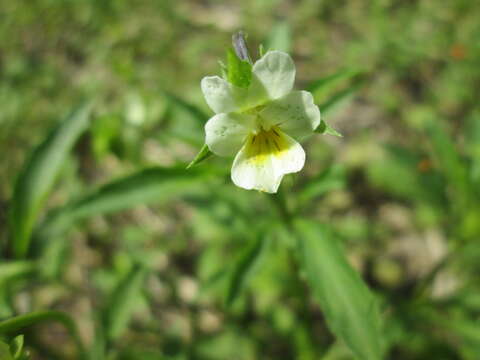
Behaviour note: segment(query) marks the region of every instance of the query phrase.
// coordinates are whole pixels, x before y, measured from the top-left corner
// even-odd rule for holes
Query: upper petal
[[[293,87],[295,76],[295,66],[290,56],[286,53],[279,51],[270,51],[255,63],[252,69],[252,82],[249,89],[249,98],[254,96],[258,98],[276,99],[281,97],[290,92]]]
[[[218,76],[211,76],[207,77],[204,77],[201,82],[201,88],[207,103],[212,110],[216,113],[226,113],[235,111],[238,107],[238,105],[241,95],[242,89],[238,89],[228,82]]]
[[[312,133],[317,128],[320,123],[320,112],[318,106],[314,105],[314,100],[312,94],[306,91],[294,91],[279,99],[270,102],[260,113],[263,122],[266,128],[273,126],[277,126],[288,134],[299,140]]]
[[[205,141],[210,150],[214,153],[220,156],[227,156],[234,155],[241,147],[247,136],[251,131],[254,119],[253,116],[247,115],[243,115],[232,113],[228,114],[222,113],[224,114],[217,114],[206,122],[205,127],[206,138]]]
[[[247,189],[254,189],[271,193],[276,192],[284,175],[286,174],[300,171],[303,167],[305,162],[305,153],[300,144],[290,137],[277,129],[273,128],[272,130],[254,135],[250,135],[242,148],[235,158],[232,168],[231,176],[234,183],[238,186]]]

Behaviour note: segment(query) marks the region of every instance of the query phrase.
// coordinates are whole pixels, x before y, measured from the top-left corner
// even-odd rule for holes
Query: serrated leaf
[[[143,204],[159,203],[180,195],[192,194],[202,190],[205,180],[215,174],[211,171],[205,171],[198,169],[187,170],[183,167],[165,168],[161,166],[142,170],[129,176],[107,183],[96,190],[68,204],[53,211],[39,230],[42,238],[62,231],[78,220],[97,215],[110,213],[134,207]]]
[[[253,240],[244,251],[240,254],[236,260],[234,260],[233,266],[229,276],[225,302],[227,306],[231,306],[236,298],[238,297],[242,290],[247,285],[248,281],[254,273],[258,267],[265,251],[264,251],[268,246],[269,239],[264,236],[262,231]]]
[[[382,359],[382,354],[380,341],[381,337],[379,322],[379,312],[376,300],[358,274],[349,264],[338,244],[325,226],[307,220],[299,220],[293,223],[298,235],[298,244],[303,267],[308,282],[312,290],[313,295],[318,302],[330,328],[334,334],[344,341],[358,358],[364,360],[377,360]]]
[[[51,190],[58,174],[65,160],[77,139],[88,128],[91,105],[87,103],[78,107],[57,126],[40,145],[35,148],[16,181],[9,218],[10,246],[15,257],[20,258],[25,256],[29,248],[31,234],[39,213]]]
[[[196,165],[205,160],[213,155],[213,154],[210,150],[206,144],[204,144],[193,160],[190,162],[186,168],[188,169]]]
[[[228,81],[232,84],[236,86],[245,88],[249,86],[252,76],[252,66],[249,62],[239,59],[232,48],[227,51],[227,71]]]
[[[105,316],[104,321],[107,337],[110,339],[115,339],[119,337],[126,328],[134,311],[147,273],[146,269],[140,265],[135,265],[126,277],[118,285],[114,290],[105,309]]]
[[[279,22],[273,26],[265,43],[268,50],[277,50],[286,52],[290,52],[291,48],[292,38],[290,25],[285,21]]]

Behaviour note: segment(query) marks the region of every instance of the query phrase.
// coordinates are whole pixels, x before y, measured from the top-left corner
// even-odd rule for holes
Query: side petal
[[[235,111],[238,107],[238,103],[240,99],[242,90],[236,88],[225,80],[217,76],[211,76],[207,77],[204,77],[201,82],[201,88],[207,103],[212,110],[216,113],[227,113]]]
[[[249,98],[254,97],[266,97],[269,99],[277,99],[289,93],[293,88],[295,77],[295,66],[290,56],[286,53],[279,51],[270,51],[255,63],[252,69],[252,82],[249,89]]]
[[[301,145],[287,135],[277,130],[273,130],[256,135],[250,135],[242,148],[235,158],[232,167],[231,177],[233,182],[238,186],[247,189],[254,189],[270,193],[276,193],[282,179],[285,174],[297,172],[303,168],[305,161],[305,153]]]
[[[233,113],[227,114],[218,114],[208,120],[205,126],[205,131],[206,135],[205,142],[211,151],[217,155],[222,156],[230,156],[235,154],[241,147],[247,136],[251,131],[254,117],[249,115],[241,115]]]
[[[314,104],[314,100],[312,94],[306,91],[293,91],[282,98],[272,101],[260,112],[260,116],[265,127],[277,126],[283,131],[299,140],[311,134],[317,128],[320,123],[320,109]]]

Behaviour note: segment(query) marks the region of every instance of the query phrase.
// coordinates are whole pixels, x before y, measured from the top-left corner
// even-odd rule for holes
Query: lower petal
[[[297,172],[303,168],[305,161],[305,153],[300,144],[277,128],[273,128],[269,131],[262,132],[256,135],[250,135],[242,148],[235,158],[232,168],[231,178],[234,183],[238,186],[247,189],[254,189],[270,193],[276,193],[282,179],[285,174]]]

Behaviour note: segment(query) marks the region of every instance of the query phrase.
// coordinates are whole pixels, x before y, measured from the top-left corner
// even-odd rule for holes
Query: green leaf
[[[245,88],[249,86],[252,76],[252,66],[249,62],[239,59],[232,48],[227,51],[227,69],[228,81],[232,84],[236,86]]]
[[[332,87],[345,80],[350,79],[362,73],[358,70],[346,69],[342,69],[334,73],[321,78],[314,81],[308,85],[307,90],[312,93],[315,93],[319,91],[323,91]]]
[[[382,358],[380,341],[381,337],[377,302],[358,274],[349,264],[339,246],[325,226],[309,221],[299,220],[294,223],[298,234],[299,246],[303,267],[315,298],[319,303],[329,326],[333,333],[344,341],[359,359],[368,360],[378,360]]]
[[[314,177],[305,184],[299,194],[297,199],[300,205],[301,206],[309,200],[322,195],[326,193],[331,190],[343,188],[346,183],[346,172],[344,167],[339,165],[330,166],[318,175]]]
[[[198,107],[186,101],[172,93],[164,91],[163,93],[167,100],[174,106],[179,108],[183,111],[187,113],[194,119],[203,127],[206,122],[210,117]]]
[[[12,354],[13,354],[15,360],[20,359],[22,352],[24,344],[24,336],[22,335],[17,335],[11,342],[11,346],[10,344]]]
[[[455,201],[458,201],[461,208],[465,208],[467,203],[472,200],[467,175],[467,170],[466,166],[461,159],[455,145],[443,125],[439,119],[428,119],[426,126],[426,132],[432,146],[434,156],[438,161],[438,163],[443,172],[444,176],[455,189]]]
[[[266,248],[268,247],[269,239],[265,237],[263,232],[259,232],[257,235],[238,257],[234,262],[228,281],[228,286],[225,300],[226,306],[231,306],[236,298],[239,296],[242,290],[247,285],[248,281],[258,268]]]
[[[360,87],[362,82],[359,82],[352,85],[346,89],[340,91],[336,93],[326,101],[319,106],[322,116],[324,116],[329,113],[351,100]]]
[[[10,351],[8,344],[7,344],[0,340],[0,359],[3,360],[14,360],[14,359],[11,354]]]
[[[0,263],[0,285],[5,281],[11,278],[15,277],[26,276],[31,274],[37,270],[37,267],[35,263],[31,261],[26,261],[20,260],[22,261],[13,261]]]
[[[126,277],[120,282],[111,295],[108,303],[105,309],[105,315],[104,322],[107,335],[109,339],[115,339],[119,337],[126,328],[134,311],[147,273],[146,269],[140,265],[135,265]]]
[[[64,119],[37,148],[33,150],[30,158],[26,163],[16,182],[12,202],[11,210],[9,214],[9,226],[11,238],[10,246],[16,258],[25,257],[29,248],[31,234],[38,215],[53,186],[61,167],[77,139],[88,126],[91,105],[88,103],[80,106]]]
[[[41,323],[48,322],[58,322],[64,325],[69,331],[77,347],[80,357],[83,357],[85,353],[76,325],[69,315],[63,312],[57,311],[40,311],[34,312],[17,316],[0,322],[0,335],[13,334],[31,326]]]
[[[196,169],[186,170],[180,167],[170,168],[155,167],[140,171],[131,175],[101,186],[96,190],[52,212],[39,231],[41,239],[63,231],[76,221],[96,215],[110,213],[134,207],[142,204],[159,203],[180,195],[192,194],[197,193],[203,189],[205,180],[215,174],[215,172]]]
[[[211,152],[206,144],[204,144],[198,153],[195,157],[188,165],[186,168],[188,169],[196,165],[205,160],[213,155],[213,153]]]
[[[271,50],[277,50],[286,52],[290,52],[291,48],[292,38],[290,25],[284,21],[279,23],[275,24],[270,32],[267,40],[266,41],[266,49]]]
[[[322,120],[320,124],[315,131],[316,133],[331,135],[339,137],[343,137],[343,135],[331,127],[323,120]]]

